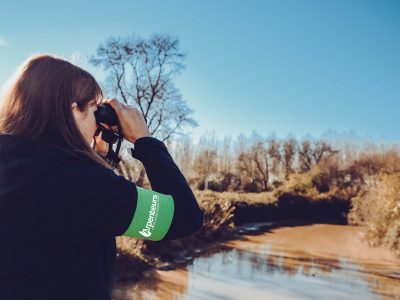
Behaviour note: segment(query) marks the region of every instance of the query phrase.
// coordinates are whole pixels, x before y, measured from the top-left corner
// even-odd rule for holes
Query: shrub
[[[400,239],[400,174],[382,174],[369,177],[366,184],[358,196],[353,199],[352,206],[348,219],[351,224],[364,225],[368,228],[366,236],[371,245],[384,245],[400,256],[400,251],[399,247]]]

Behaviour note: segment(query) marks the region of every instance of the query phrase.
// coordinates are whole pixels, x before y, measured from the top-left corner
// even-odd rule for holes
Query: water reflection
[[[250,236],[243,240],[230,243],[221,248],[210,250],[201,257],[195,259],[187,268],[170,271],[158,271],[153,274],[148,274],[149,278],[135,285],[118,285],[114,292],[114,299],[251,299],[354,299],[400,299],[400,274],[398,261],[384,257],[372,257],[367,254],[360,255],[359,261],[350,255],[355,249],[347,252],[343,251],[343,245],[339,245],[334,249],[323,251],[319,248],[317,253],[311,253],[299,242],[299,249],[290,245],[288,235],[293,243],[293,232],[272,232],[259,236]],[[343,226],[341,234],[349,233],[347,228]],[[300,236],[307,238],[303,231]],[[294,227],[289,230],[302,230]],[[339,251],[335,257],[335,250]]]

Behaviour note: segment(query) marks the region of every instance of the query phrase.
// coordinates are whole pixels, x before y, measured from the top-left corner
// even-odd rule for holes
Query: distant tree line
[[[208,189],[215,191],[233,191],[256,192],[270,191],[274,188],[279,186],[283,181],[288,180],[290,175],[294,173],[305,173],[324,159],[329,159],[340,153],[326,141],[304,139],[300,141],[291,136],[281,140],[274,135],[264,138],[256,134],[249,138],[240,135],[234,142],[230,136],[226,136],[223,140],[217,140],[214,134],[202,136],[198,144],[193,144],[191,137],[183,137],[171,144],[173,155],[177,163],[192,185],[201,190]]]

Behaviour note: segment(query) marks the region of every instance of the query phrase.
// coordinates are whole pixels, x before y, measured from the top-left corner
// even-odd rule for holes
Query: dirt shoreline
[[[171,253],[172,259],[165,259],[155,264],[147,264],[141,261],[138,262],[135,260],[133,265],[134,269],[130,270],[123,270],[126,272],[137,272],[136,276],[121,280],[117,280],[115,284],[132,284],[142,279],[143,277],[148,278],[154,275],[158,269],[168,271],[187,266],[191,262],[195,259],[204,255],[204,253],[208,253],[208,254],[220,251],[227,243],[237,241],[243,240],[243,236],[250,235],[259,235],[276,228],[284,227],[305,226],[318,223],[302,219],[288,219],[272,222],[258,222],[242,224],[235,226],[235,231],[220,235],[218,238],[211,241],[203,241],[192,236],[192,238],[196,240],[196,244],[192,244],[190,250],[182,255],[178,251]],[[321,222],[324,224],[343,224],[343,219],[331,219]],[[132,258],[130,254],[126,254],[126,258],[128,259]],[[156,256],[156,254],[151,254],[151,256]],[[157,245],[155,242],[153,245]]]
[[[242,228],[244,224],[259,222],[274,222],[275,226],[280,226],[289,222],[300,224],[307,224],[321,222],[336,224],[347,224],[346,215],[349,209],[349,203],[339,199],[324,199],[315,200],[305,197],[288,194],[281,195],[278,199],[273,197],[273,193],[257,194],[214,193],[210,192],[196,192],[196,196],[205,215],[204,224],[201,230],[194,235],[175,241],[164,241],[156,242],[136,240],[124,237],[117,237],[117,283],[139,280],[144,276],[143,272],[153,268],[169,270],[187,264],[201,253],[204,247],[218,243],[239,238],[242,233],[256,233],[263,230],[251,228]]]
[[[225,249],[232,249],[257,255],[267,255],[263,263],[267,263],[278,270],[292,276],[301,270],[305,275],[317,278],[327,276],[332,272],[343,267],[343,261],[356,263],[360,268],[354,268],[352,264],[348,265],[348,272],[368,283],[372,292],[384,299],[389,299],[395,295],[400,296],[400,274],[398,270],[400,265],[400,259],[396,258],[393,253],[381,247],[370,247],[362,238],[363,228],[358,226],[346,226],[334,224],[316,224],[300,225],[298,221],[292,221],[285,224],[262,224],[264,232],[256,234],[245,234],[236,239],[224,242],[220,241],[204,249],[198,256],[202,257],[211,255]],[[188,269],[182,265],[173,270],[152,270],[147,273],[144,280],[134,283],[119,284],[115,291],[115,299],[128,299],[134,295],[138,300],[151,292],[149,299],[169,299],[186,294],[192,287],[188,287]],[[220,286],[219,292],[226,295],[236,290],[234,283]],[[296,299],[290,295],[282,295],[277,291],[271,290],[269,295],[275,299]],[[198,282],[197,286],[212,288],[212,283],[203,277],[205,283]],[[249,295],[256,299],[259,291],[255,290],[248,290]],[[256,224],[248,224],[249,228],[253,227],[255,233]],[[265,245],[269,246],[266,253]],[[240,293],[239,289],[236,293]]]

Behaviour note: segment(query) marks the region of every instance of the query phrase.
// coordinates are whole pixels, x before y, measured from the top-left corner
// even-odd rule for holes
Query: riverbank
[[[260,230],[256,228],[239,228],[242,223],[269,222],[289,219],[293,220],[302,220],[302,222],[322,222],[338,224],[346,224],[346,216],[350,206],[348,202],[335,198],[312,199],[305,196],[283,193],[277,197],[275,193],[251,193],[209,192],[195,191],[195,194],[204,213],[204,224],[201,230],[193,235],[179,240],[155,242],[139,240],[126,237],[117,237],[117,282],[138,280],[144,276],[144,272],[153,268],[162,269],[172,269],[186,264],[191,261],[205,248],[215,243],[237,239],[245,232]]]
[[[182,266],[172,270],[151,270],[144,273],[144,279],[137,283],[117,283],[114,293],[114,300],[135,299],[242,299],[246,298],[261,299],[268,297],[272,299],[319,299],[323,298],[336,299],[396,299],[400,297],[400,275],[398,268],[400,261],[394,254],[381,247],[371,247],[362,238],[364,227],[347,225],[319,224],[303,225],[293,222],[287,223],[277,223],[262,224],[264,232],[252,235],[246,234],[234,240],[216,244],[205,249],[200,257],[195,258],[188,266]]]

